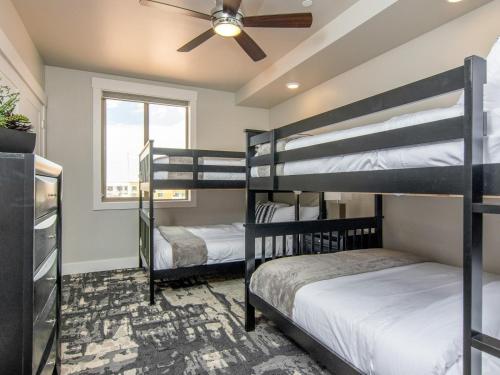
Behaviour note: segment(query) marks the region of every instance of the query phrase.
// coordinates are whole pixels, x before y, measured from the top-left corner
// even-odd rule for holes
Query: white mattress
[[[462,375],[462,296],[461,269],[436,263],[421,263],[413,265],[316,282],[302,287],[296,294],[293,312],[293,320],[308,332],[367,374],[398,375],[424,375],[429,374]],[[500,281],[492,275],[486,275],[484,290],[484,332],[495,337],[500,337]],[[483,356],[483,375],[500,374],[500,361],[489,356]]]
[[[206,172],[200,172],[198,178],[201,180],[246,180],[246,173]],[[232,166],[245,166],[245,159],[236,160],[238,159],[211,158],[200,158],[200,164],[205,165]],[[192,173],[188,172],[176,172],[158,171],[154,173],[154,179],[183,179],[192,180]],[[192,158],[186,157],[171,157],[165,156],[163,157],[155,158],[154,163],[161,164],[192,164]]]
[[[292,175],[381,170],[426,167],[450,166],[463,164],[463,140],[453,141],[390,149],[315,159],[310,160],[284,163],[283,168],[277,168],[277,175]],[[463,107],[458,105],[447,108],[441,108],[404,115],[395,117],[385,122],[295,139],[288,142],[285,146],[285,150],[289,150],[390,130],[397,129],[459,116],[463,116]],[[500,163],[500,109],[488,112],[488,135],[486,139],[484,150],[484,157],[485,163]],[[269,175],[269,168],[260,168],[254,167],[251,172],[253,177],[263,177]]]
[[[243,261],[245,258],[245,234],[242,222],[225,225],[215,225],[184,227],[195,235],[201,238],[205,241],[207,247],[208,257],[207,264],[214,264],[238,261]],[[154,245],[155,253],[154,270],[173,269],[172,248],[170,244],[161,234],[157,228],[154,229]],[[272,238],[266,238],[266,257],[272,256]],[[281,254],[282,250],[282,241],[281,237],[277,237],[276,242],[276,250],[277,254]],[[256,240],[256,258],[260,260],[261,254],[261,240]],[[292,248],[292,236],[287,236],[287,251],[290,252]]]

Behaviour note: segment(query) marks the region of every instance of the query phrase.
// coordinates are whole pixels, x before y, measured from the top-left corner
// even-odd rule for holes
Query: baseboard
[[[133,268],[138,267],[138,257],[131,257],[127,258],[119,258],[89,261],[67,263],[63,263],[62,268],[62,274],[64,275],[95,272],[106,271],[128,268]]]

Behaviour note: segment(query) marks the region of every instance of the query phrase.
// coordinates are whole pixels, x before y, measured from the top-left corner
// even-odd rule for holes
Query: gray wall
[[[18,53],[30,71],[30,72],[42,87],[44,84],[44,63],[25,27],[16,9],[10,0],[0,0],[0,28],[15,47]]]
[[[121,264],[119,259],[130,259],[137,256],[138,240],[138,219],[136,210],[114,210],[92,211],[92,94],[91,81],[92,77],[123,78],[89,72],[50,67],[46,67],[46,90],[49,100],[47,117],[48,129],[48,158],[64,166],[64,175],[63,242],[64,246],[63,259],[64,264],[79,262],[98,262],[117,258],[117,265]],[[234,94],[225,92],[194,88],[198,92],[197,111],[197,147],[211,149],[244,150],[244,139],[243,128],[268,129],[268,110],[234,106]],[[244,217],[244,191],[207,191],[198,193],[198,206],[194,208],[163,209],[158,214],[160,223],[174,224],[229,223],[235,221],[242,221]],[[147,82],[152,84],[165,85],[165,83]]]
[[[496,0],[466,15],[375,58],[271,109],[270,116],[270,127],[277,127],[387,90],[443,71],[462,64],[465,57],[474,54],[485,56],[500,33],[500,23],[497,18],[500,13],[500,0]],[[461,198],[413,197],[384,196],[385,214],[385,246],[391,248],[409,250],[442,262],[457,265],[462,263]],[[487,217],[485,227],[485,261],[486,269],[500,272],[500,237],[497,232],[500,227],[500,217]],[[379,120],[401,112],[427,108],[450,103],[457,99],[453,98],[443,98],[434,103],[423,102],[413,107],[375,116],[370,120]],[[361,122],[341,124],[337,127],[347,127],[367,122],[371,119],[362,119]],[[366,210],[370,209],[371,201],[366,201]]]

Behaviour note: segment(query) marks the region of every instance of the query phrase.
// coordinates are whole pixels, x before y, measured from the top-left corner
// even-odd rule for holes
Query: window
[[[163,85],[94,77],[92,80],[93,104],[93,206],[94,210],[109,209],[136,209],[138,205],[138,195],[139,153],[147,140],[153,139],[157,147],[183,148],[196,146],[196,110],[197,92],[190,90],[170,87]],[[155,199],[159,200],[158,207],[196,207],[196,193],[183,190],[156,192]]]
[[[155,147],[184,148],[188,147],[188,113],[189,103],[181,101],[168,100],[132,95],[109,92],[104,91],[102,96],[103,134],[103,181],[102,192],[104,201],[134,200],[138,198],[139,167],[138,156],[144,145],[149,139],[154,140]],[[188,200],[189,192],[185,190],[176,190],[174,191],[155,191],[155,199],[162,200]]]

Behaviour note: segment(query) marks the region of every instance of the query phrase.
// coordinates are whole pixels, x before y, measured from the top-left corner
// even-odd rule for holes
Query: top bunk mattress
[[[238,181],[246,179],[246,174],[244,173],[209,172],[201,172],[197,175],[199,180],[227,180]],[[200,159],[200,164],[206,165],[225,166],[245,166],[245,159],[230,159],[205,157]],[[194,175],[190,172],[177,172],[157,171],[153,174],[155,179],[169,179],[192,180]],[[184,164],[189,165],[193,163],[192,158],[188,157],[175,157],[164,156],[153,159],[155,164]]]
[[[430,167],[454,166],[463,164],[463,139],[454,141],[433,143],[414,146],[387,149],[300,161],[289,162],[277,165],[276,174],[280,176],[365,171]],[[440,108],[394,117],[387,121],[349,129],[324,133],[290,140],[285,143],[283,150],[290,150],[391,130],[427,123],[440,120],[463,116],[463,105],[456,105],[448,108]],[[488,134],[485,138],[484,149],[484,160],[486,164],[500,163],[500,108],[487,112]],[[269,166],[252,167],[251,177],[269,177]]]

